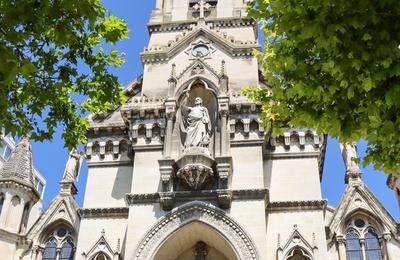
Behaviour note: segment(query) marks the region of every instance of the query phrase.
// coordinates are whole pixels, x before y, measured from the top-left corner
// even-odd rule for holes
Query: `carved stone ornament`
[[[213,170],[209,167],[205,166],[201,164],[189,164],[177,171],[177,177],[185,181],[186,184],[193,190],[197,190],[201,189],[201,188],[208,178],[212,176],[213,174]]]
[[[208,179],[214,175],[212,167],[215,163],[213,159],[205,153],[201,153],[203,148],[193,148],[188,150],[186,154],[179,159],[178,159],[176,163],[179,169],[176,174],[177,178],[182,180],[193,190],[197,190],[201,189],[203,185]]]
[[[237,259],[250,260],[259,259],[257,251],[251,238],[246,233],[244,229],[234,220],[230,217],[222,210],[210,204],[198,201],[193,201],[175,209],[160,219],[146,234],[138,245],[134,257],[128,259],[144,260],[153,259],[159,247],[167,240],[169,236],[190,223],[197,221],[205,224],[216,231],[227,240],[237,254]]]

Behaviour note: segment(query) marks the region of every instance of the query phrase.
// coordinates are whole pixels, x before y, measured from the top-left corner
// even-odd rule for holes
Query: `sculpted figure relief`
[[[361,170],[360,169],[355,159],[357,159],[357,148],[355,143],[348,143],[342,144],[341,142],[340,147],[343,159],[345,163],[346,171],[353,172],[358,172]]]
[[[192,107],[187,107],[186,104],[187,100],[183,101],[182,110],[184,125],[182,130],[186,133],[185,145],[185,149],[192,147],[208,147],[210,140],[210,133],[211,129],[210,122],[210,117],[207,108],[203,106],[203,100],[199,97],[195,97],[195,105]]]
[[[63,180],[70,181],[74,181],[78,178],[83,159],[83,154],[79,153],[76,149],[74,149],[69,153],[69,158],[66,164]]]

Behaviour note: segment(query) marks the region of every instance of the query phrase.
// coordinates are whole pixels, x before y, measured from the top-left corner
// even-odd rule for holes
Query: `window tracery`
[[[57,243],[56,239],[52,238],[46,243],[46,245],[43,254],[43,260],[56,260],[57,254]]]
[[[374,227],[366,219],[360,218],[356,218],[351,221],[348,226],[346,234],[346,251],[348,260],[382,260],[382,254],[378,236],[376,232]]]
[[[48,236],[47,241],[44,248],[42,260],[74,260],[74,244],[73,239],[70,232],[67,228],[61,227],[56,229]]]

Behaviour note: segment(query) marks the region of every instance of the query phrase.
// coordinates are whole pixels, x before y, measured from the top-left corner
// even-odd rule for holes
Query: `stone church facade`
[[[75,183],[83,156],[74,151],[70,155],[58,194],[43,213],[29,229],[18,229],[25,211],[11,200],[1,202],[0,221],[0,259],[49,260],[132,260],[136,259],[181,260],[232,260],[236,259],[295,260],[393,260],[400,259],[400,240],[398,224],[362,181],[362,173],[352,158],[356,157],[356,147],[353,143],[340,146],[347,171],[343,174],[347,185],[340,203],[336,208],[329,206],[321,194],[321,182],[327,137],[309,129],[289,129],[282,136],[274,138],[261,124],[260,117],[262,112],[259,106],[242,94],[241,88],[247,86],[264,87],[268,84],[263,78],[252,50],[260,48],[257,39],[257,23],[246,17],[246,0],[158,0],[148,26],[150,37],[149,44],[141,54],[145,72],[123,89],[127,99],[126,104],[110,112],[91,116],[85,153],[88,169],[88,176],[82,209],[77,205],[74,198],[76,191]],[[10,189],[19,197],[34,204],[38,199],[30,179],[33,167],[29,141],[24,139],[19,150],[21,156],[12,156],[8,162],[15,167],[4,167],[0,174],[0,193]],[[14,225],[2,222],[4,212],[13,212]]]

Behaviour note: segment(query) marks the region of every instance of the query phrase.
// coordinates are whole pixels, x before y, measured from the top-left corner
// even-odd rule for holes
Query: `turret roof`
[[[33,185],[34,184],[33,179],[34,169],[33,167],[31,141],[27,138],[25,136],[16,146],[12,152],[9,159],[5,163],[3,167],[0,171],[0,178],[16,178]]]

